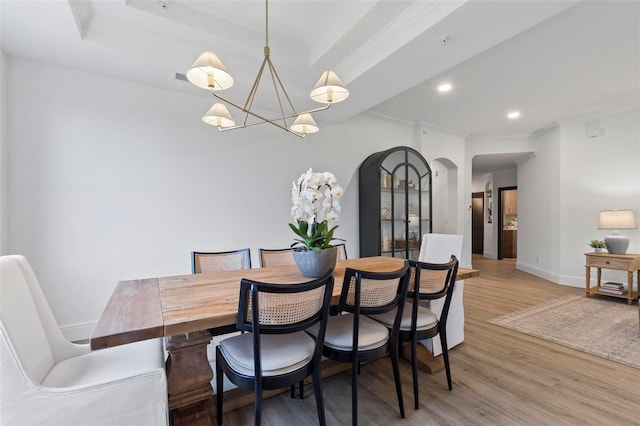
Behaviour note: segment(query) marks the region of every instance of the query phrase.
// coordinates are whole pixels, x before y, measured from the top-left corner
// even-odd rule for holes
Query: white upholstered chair
[[[90,352],[89,345],[73,344],[64,337],[59,328],[30,265],[23,256],[2,256],[0,260],[0,425],[44,425],[53,426],[86,425],[110,425],[131,426],[168,424],[167,381],[164,366],[164,355],[161,339],[149,340]]]
[[[424,233],[418,261],[432,263],[445,263],[449,262],[452,255],[461,260],[464,235],[453,234],[425,234]],[[464,325],[465,319],[464,315],[463,300],[464,281],[456,281],[449,310],[446,331],[448,348],[451,348],[461,343],[464,339]],[[439,339],[428,339],[419,341],[435,355],[440,355],[442,351],[441,345]],[[439,317],[444,304],[444,296],[443,298],[429,301],[425,305]]]

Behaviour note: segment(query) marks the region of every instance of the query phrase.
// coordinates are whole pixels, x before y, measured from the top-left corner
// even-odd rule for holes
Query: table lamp
[[[606,250],[611,254],[625,254],[629,244],[629,238],[620,234],[619,229],[633,229],[637,228],[635,221],[634,215],[632,210],[606,210],[599,213],[599,220],[598,229],[608,229],[613,230],[612,235],[605,238]]]

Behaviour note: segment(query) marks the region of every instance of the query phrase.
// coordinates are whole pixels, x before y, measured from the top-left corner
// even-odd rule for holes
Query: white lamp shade
[[[315,101],[323,103],[337,103],[345,100],[349,96],[349,92],[334,71],[325,71],[316,84],[310,94],[311,98]]]
[[[208,52],[203,52],[198,58],[187,72],[185,77],[193,84],[204,89],[223,90],[233,86],[233,79],[222,62],[214,53]]]
[[[314,133],[320,131],[314,119],[309,113],[305,113],[298,116],[294,122],[290,127],[291,130],[301,134]]]
[[[235,125],[235,123],[226,106],[220,103],[215,103],[202,118],[205,123],[216,126],[220,128],[231,127]]]
[[[632,210],[609,210],[605,211],[601,211],[599,215],[599,220],[598,229],[633,229],[637,228],[633,212]]]

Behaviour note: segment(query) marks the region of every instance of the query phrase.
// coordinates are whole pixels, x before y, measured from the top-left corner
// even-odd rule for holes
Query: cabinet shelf
[[[407,192],[410,194],[425,193],[429,193],[429,189],[424,189],[420,191],[416,189],[411,189],[411,188],[406,191],[402,188],[393,188],[381,187],[381,192],[385,193],[389,193],[393,192],[398,193],[403,193]]]

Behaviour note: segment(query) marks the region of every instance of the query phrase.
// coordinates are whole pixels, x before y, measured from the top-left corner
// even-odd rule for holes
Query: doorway
[[[484,254],[484,192],[474,192],[472,195],[472,254]]]
[[[518,227],[517,192],[517,186],[511,187],[498,188],[498,259],[501,260],[505,258],[517,258],[517,231]]]

